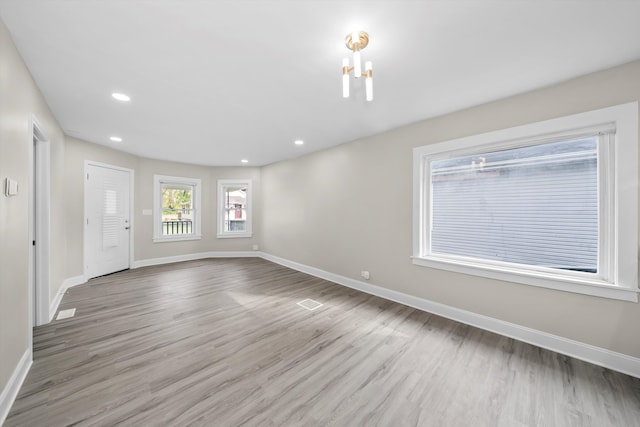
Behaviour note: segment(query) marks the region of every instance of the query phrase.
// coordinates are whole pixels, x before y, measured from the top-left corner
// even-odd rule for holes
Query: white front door
[[[87,278],[91,278],[130,268],[130,183],[131,175],[130,171],[91,164],[87,164],[85,180],[85,243],[86,247],[85,264],[85,273]]]

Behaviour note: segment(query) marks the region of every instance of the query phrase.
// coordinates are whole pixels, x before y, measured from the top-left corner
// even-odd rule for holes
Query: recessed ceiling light
[[[241,162],[244,163],[248,163],[248,160],[246,159],[242,159]]]
[[[123,139],[120,137],[115,136],[111,136],[110,139],[111,141],[118,142],[122,142]]]
[[[304,141],[302,140],[296,140],[294,141],[295,145],[299,145],[299,146],[304,144]]]
[[[114,92],[113,94],[112,92],[112,97],[117,100],[125,102],[129,102],[131,98],[127,95],[122,93]]]

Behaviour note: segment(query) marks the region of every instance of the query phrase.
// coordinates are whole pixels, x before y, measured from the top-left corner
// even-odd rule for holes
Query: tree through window
[[[181,186],[174,184],[162,184],[162,235],[193,234],[193,216],[194,212],[193,205],[193,186]]]
[[[200,238],[200,191],[201,181],[197,179],[154,175],[154,241],[167,241],[196,239]]]

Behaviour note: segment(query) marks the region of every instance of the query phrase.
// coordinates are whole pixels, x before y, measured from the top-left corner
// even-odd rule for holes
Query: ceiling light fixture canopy
[[[369,34],[363,31],[357,31],[346,35],[345,46],[353,52],[353,66],[349,66],[349,58],[344,58],[342,62],[342,68],[343,98],[349,98],[349,75],[352,70],[355,79],[365,76],[365,81],[366,101],[373,101],[372,73],[373,74],[371,61],[365,62],[364,73],[362,72],[361,59],[361,50],[365,48],[369,42]]]

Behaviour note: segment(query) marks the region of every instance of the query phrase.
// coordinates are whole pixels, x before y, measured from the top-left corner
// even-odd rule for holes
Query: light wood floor
[[[35,361],[5,426],[191,426],[311,426],[322,425],[349,426],[640,426],[640,380],[548,351],[359,292],[258,259],[225,259],[196,261],[131,270],[100,278],[69,290],[59,308],[77,308],[76,317],[36,328],[34,337]],[[308,311],[295,304],[308,297],[325,304],[315,311]]]

